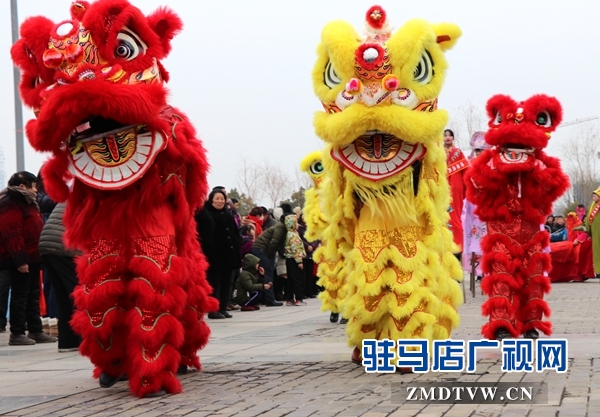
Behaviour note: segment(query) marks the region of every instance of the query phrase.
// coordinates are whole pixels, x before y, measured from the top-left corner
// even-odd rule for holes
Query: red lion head
[[[133,182],[147,170],[158,153],[168,146],[168,134],[172,125],[173,113],[166,101],[167,91],[163,84],[168,80],[168,74],[159,62],[171,51],[171,40],[183,26],[180,18],[167,8],[160,8],[148,17],[126,0],[99,0],[93,3],[82,1],[71,4],[71,18],[55,24],[44,17],[26,19],[21,28],[22,39],[12,47],[12,55],[15,62],[22,70],[21,91],[25,103],[35,109],[39,108],[37,118],[28,122],[25,133],[36,150],[52,152],[63,168],[68,164],[70,173],[89,186],[104,189],[119,189]]]
[[[488,124],[490,128],[485,137],[487,142],[496,148],[491,152],[497,152],[498,156],[495,161],[511,171],[523,171],[531,169],[535,163],[537,153],[547,146],[551,134],[562,121],[562,108],[557,99],[544,95],[536,95],[522,102],[517,102],[505,95],[496,95],[489,100],[486,107],[490,120]]]

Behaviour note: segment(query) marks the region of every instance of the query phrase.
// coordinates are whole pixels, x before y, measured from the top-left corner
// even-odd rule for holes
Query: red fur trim
[[[41,174],[44,179],[44,185],[47,193],[54,201],[61,202],[66,201],[70,193],[69,189],[64,180],[69,177],[68,168],[68,160],[64,157],[58,157],[56,156],[49,159],[42,167]]]
[[[179,16],[173,12],[169,7],[160,7],[148,16],[148,23],[150,27],[157,34],[161,41],[164,53],[167,54],[171,51],[171,40],[180,32],[183,27],[183,23]]]
[[[163,130],[168,132],[168,124],[158,116],[160,112],[166,105],[166,92],[160,84],[147,84],[127,85],[110,83],[100,80],[87,80],[55,89],[51,92],[46,103],[42,107],[37,120],[31,120],[27,125],[27,135],[33,147],[40,151],[50,151],[59,152],[61,146],[70,135],[76,126],[89,117],[96,115],[115,120],[125,125],[134,124],[147,124],[151,130]]]
[[[518,330],[507,322],[498,320],[497,321],[489,322],[485,323],[482,327],[482,334],[484,338],[491,340],[495,340],[496,338],[495,334],[498,329],[503,328],[507,330],[513,338],[518,338],[521,334],[520,329]]]
[[[146,378],[147,385],[142,385],[142,377],[129,378],[129,386],[132,393],[140,398],[142,398],[149,394],[155,393],[163,389],[170,394],[174,394],[182,392],[181,382],[169,371],[164,371],[160,373]]]

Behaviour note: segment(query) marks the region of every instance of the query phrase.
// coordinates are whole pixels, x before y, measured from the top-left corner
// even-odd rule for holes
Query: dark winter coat
[[[55,255],[60,256],[73,257],[77,255],[76,251],[66,249],[64,245],[63,236],[64,238],[65,228],[63,224],[63,219],[66,206],[66,203],[58,203],[55,207],[44,225],[41,235],[39,245],[39,251],[40,255]]]
[[[208,261],[210,267],[218,267],[234,269],[241,267],[241,258],[240,253],[241,239],[237,227],[233,218],[226,208],[219,210],[213,207],[211,203],[207,202],[202,210],[196,213],[197,230],[202,249]]]
[[[39,240],[44,223],[40,213],[35,202],[30,204],[21,193],[9,190],[6,196],[0,200],[0,269],[17,268],[25,264],[39,263],[41,260],[38,249]]]
[[[251,254],[247,254],[244,258],[243,263],[243,269],[234,286],[234,302],[240,305],[244,305],[250,298],[250,292],[264,290],[264,277],[258,275],[256,267],[260,260],[259,258]]]
[[[253,247],[261,250],[266,253],[270,257],[274,257],[277,251],[282,248],[285,242],[287,231],[286,227],[282,221],[279,221],[275,226],[271,227],[262,233],[255,241]]]
[[[45,223],[47,221],[50,215],[53,211],[57,203],[50,198],[44,191],[38,191],[36,196],[36,200],[38,204],[40,212]]]

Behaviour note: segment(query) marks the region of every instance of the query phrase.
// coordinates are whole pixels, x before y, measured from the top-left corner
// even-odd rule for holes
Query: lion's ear
[[[167,7],[161,7],[148,16],[148,21],[151,28],[158,36],[160,38],[164,52],[167,54],[171,51],[171,41],[179,32],[183,28],[183,23],[177,14]]]
[[[452,48],[462,34],[461,30],[456,24],[450,23],[440,23],[432,25],[437,38],[437,42],[440,46],[443,51],[450,50],[448,49]]]

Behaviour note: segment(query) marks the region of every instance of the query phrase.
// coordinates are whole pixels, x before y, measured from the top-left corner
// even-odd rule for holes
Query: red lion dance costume
[[[569,188],[569,179],[562,171],[558,159],[546,155],[542,150],[547,146],[550,136],[562,119],[562,109],[559,102],[554,98],[543,95],[537,95],[519,103],[504,95],[496,95],[487,102],[487,110],[490,120],[486,140],[493,148],[485,151],[479,158],[475,159],[466,174],[467,199],[477,206],[475,212],[481,220],[487,222],[488,234],[482,241],[484,279],[481,288],[490,298],[482,305],[482,313],[491,318],[482,328],[483,336],[490,339],[524,336],[537,339],[539,329],[547,335],[551,335],[551,322],[542,320],[543,315],[550,316],[550,309],[543,297],[550,289],[550,281],[547,275],[551,264],[550,255],[543,250],[549,245],[549,235],[541,226],[551,211],[553,202]]]
[[[200,369],[200,362],[196,352],[207,343],[209,332],[202,315],[217,308],[205,278],[206,263],[197,243],[193,213],[202,203],[207,192],[205,152],[188,118],[166,103],[168,74],[159,61],[167,56],[172,38],[182,27],[182,21],[168,8],[161,8],[147,17],[125,0],[100,0],[94,3],[76,2],[71,6],[71,19],[55,24],[42,16],[26,19],[21,28],[21,39],[12,47],[13,60],[22,69],[21,94],[25,103],[34,108],[38,118],[28,122],[26,131],[33,148],[54,154],[42,170],[49,194],[58,201],[68,201],[65,219],[67,244],[85,252],[76,262],[80,285],[74,293],[77,309],[72,324],[83,340],[79,351],[91,359],[102,387],[112,386],[122,375],[127,375],[132,393],[140,397],[163,390],[174,394],[183,390],[175,374],[189,366]],[[65,183],[74,178],[71,190]]]

